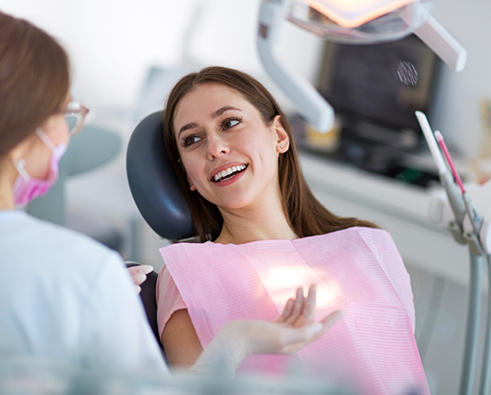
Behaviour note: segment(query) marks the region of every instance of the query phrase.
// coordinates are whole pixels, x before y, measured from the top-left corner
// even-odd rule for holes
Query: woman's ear
[[[189,187],[191,191],[195,191],[196,189],[196,188],[188,176],[186,175],[188,183],[189,183]]]
[[[33,133],[23,140],[14,147],[7,153],[6,157],[10,160],[19,160],[27,156],[30,151],[35,147],[36,143],[40,142],[38,137],[36,137],[35,133]]]
[[[273,126],[275,130],[277,143],[276,148],[278,153],[285,153],[289,148],[289,136],[283,125],[283,123],[282,119],[280,115],[276,115],[273,121]]]

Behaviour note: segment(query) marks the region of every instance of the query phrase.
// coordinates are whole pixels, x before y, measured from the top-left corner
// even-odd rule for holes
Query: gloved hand
[[[141,291],[141,289],[140,285],[144,282],[145,282],[147,277],[146,275],[153,271],[154,268],[150,265],[136,265],[138,266],[134,266],[127,268],[127,269],[135,285],[135,288],[138,295]],[[124,262],[127,263],[129,262]]]
[[[233,376],[237,367],[242,360],[249,355],[256,354],[291,354],[296,352],[306,345],[318,339],[336,322],[345,314],[341,311],[335,311],[319,322],[314,322],[314,317],[316,302],[316,288],[313,284],[306,299],[304,297],[302,288],[298,288],[294,299],[289,299],[282,314],[276,321],[271,323],[257,320],[238,320],[227,323],[205,349],[191,369],[195,372],[207,372],[220,362],[223,366],[226,374]]]

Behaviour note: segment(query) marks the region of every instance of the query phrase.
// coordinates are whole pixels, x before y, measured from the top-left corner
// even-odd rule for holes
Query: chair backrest
[[[128,145],[126,161],[128,181],[133,198],[140,212],[145,220],[156,233],[169,240],[179,240],[195,236],[190,210],[168,158],[165,150],[163,138],[164,128],[162,111],[158,111],[149,115],[140,122],[132,133]]]

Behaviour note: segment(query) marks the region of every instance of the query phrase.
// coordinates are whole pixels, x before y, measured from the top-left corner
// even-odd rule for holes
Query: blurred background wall
[[[192,60],[199,65],[213,64],[236,67],[259,76],[263,72],[255,48],[255,37],[259,0],[119,0],[86,0],[82,2],[73,0],[1,0],[0,10],[31,20],[57,37],[70,53],[74,67],[74,95],[99,111],[130,109],[134,106],[147,69],[151,65],[173,67],[184,62],[183,50],[185,45]],[[438,0],[433,14],[461,43],[468,51],[468,63],[464,71],[456,74],[446,68],[438,102],[440,107],[433,121],[436,127],[457,138],[466,155],[474,155],[480,128],[478,102],[481,97],[491,95],[491,81],[489,77],[491,54],[488,48],[491,29],[488,19],[491,12],[491,3],[478,0]],[[321,40],[294,27],[290,24],[285,24],[281,55],[288,66],[311,79],[315,79],[320,56]],[[192,36],[186,38],[187,31],[194,27]],[[196,16],[194,11],[199,8],[201,12]]]

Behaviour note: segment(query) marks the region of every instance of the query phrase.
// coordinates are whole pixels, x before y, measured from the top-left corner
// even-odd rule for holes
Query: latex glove
[[[314,316],[316,301],[316,285],[310,287],[308,297],[304,298],[302,288],[297,289],[296,297],[288,301],[282,314],[276,321],[271,323],[257,320],[238,320],[227,323],[205,349],[191,369],[196,372],[208,372],[216,365],[220,365],[229,376],[233,376],[237,367],[242,360],[249,355],[256,354],[291,354],[296,352],[306,345],[318,339],[336,322],[344,315],[344,311],[335,311],[319,322],[314,322]]]
[[[136,292],[139,294],[141,292],[141,288],[140,286],[144,281],[145,283],[147,276],[145,276],[154,270],[153,266],[149,265],[136,265],[138,266],[134,266],[127,268],[127,269],[135,285]]]

